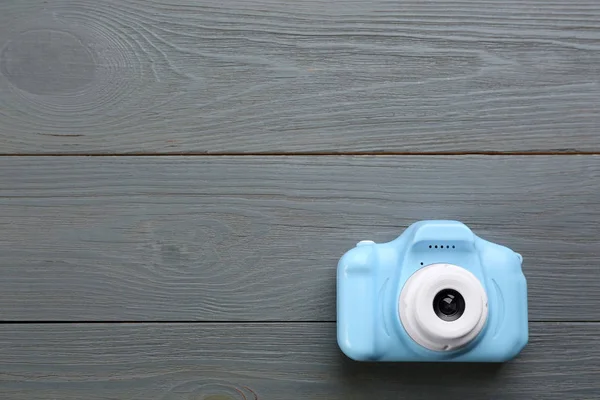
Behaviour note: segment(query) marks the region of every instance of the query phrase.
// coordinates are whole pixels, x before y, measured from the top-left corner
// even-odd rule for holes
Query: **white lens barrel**
[[[438,263],[429,265],[420,269],[409,278],[402,289],[399,301],[400,319],[406,331],[413,340],[425,348],[436,351],[451,351],[463,347],[473,340],[483,328],[487,319],[488,311],[488,302],[486,292],[478,279],[469,271],[461,267],[451,264]],[[463,314],[457,319],[453,321],[447,321],[440,318],[435,312],[433,303],[436,295],[444,289],[452,289],[461,294],[464,299],[465,307]]]

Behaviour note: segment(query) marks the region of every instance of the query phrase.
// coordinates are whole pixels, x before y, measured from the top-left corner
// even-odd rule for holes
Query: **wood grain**
[[[311,0],[299,2],[272,0],[126,0],[27,0],[0,2],[0,154],[170,153],[357,152],[541,152],[600,151],[600,114],[596,108],[600,100],[600,3],[594,0],[463,1]]]
[[[600,390],[597,377],[600,372],[600,328],[597,323],[579,324],[532,323],[530,342],[518,358],[506,364],[380,364],[352,362],[340,353],[335,340],[335,323],[239,324],[88,324],[0,325],[0,396],[12,399],[162,399],[248,400],[259,399],[409,399],[413,400],[448,399],[593,399]]]
[[[395,238],[409,224],[420,219],[445,218],[465,221],[479,236],[507,245],[525,256],[524,272],[528,278],[531,320],[600,321],[600,251],[597,222],[600,218],[600,156],[342,157],[247,157],[2,157],[0,161],[0,320],[203,321],[335,321],[335,271],[338,258],[362,239],[385,241]]]

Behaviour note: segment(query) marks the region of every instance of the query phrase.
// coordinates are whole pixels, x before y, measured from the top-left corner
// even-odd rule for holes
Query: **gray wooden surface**
[[[532,323],[530,344],[517,360],[505,365],[466,364],[460,365],[355,363],[341,355],[335,346],[335,323],[204,324],[83,324],[5,325],[0,328],[0,343],[12,343],[0,348],[0,357],[4,370],[0,377],[0,387],[7,398],[28,400],[41,399],[143,399],[188,400],[321,399],[325,400],[370,399],[394,400],[399,399],[423,400],[438,399],[596,399],[598,394],[598,379],[600,327],[597,323],[589,324],[572,323],[566,324]]]
[[[600,127],[600,3],[595,0],[436,0],[432,1],[348,0],[0,0],[0,399],[136,399],[184,400],[413,399],[419,400],[540,399],[598,399],[600,391]],[[508,245],[523,254],[529,289],[530,343],[517,359],[504,365],[457,364],[365,364],[352,362],[339,352],[335,338],[335,266],[340,255],[360,240],[390,241],[416,219],[451,218],[464,221],[485,238]]]
[[[0,1],[0,153],[124,153],[343,152],[600,151],[598,103],[600,99],[600,3],[596,0],[411,1],[365,0],[317,0],[295,1],[267,0],[49,0]]]
[[[600,156],[457,156],[363,157],[331,156],[317,157],[0,157],[0,170],[11,171],[0,178],[0,235],[4,249],[0,254],[0,318],[4,320],[167,320],[171,321],[216,320],[335,321],[335,267],[339,257],[361,239],[392,240],[409,224],[421,218],[447,218],[465,221],[481,236],[510,246],[524,255],[530,295],[531,321],[600,320],[600,240],[597,233],[600,216]]]

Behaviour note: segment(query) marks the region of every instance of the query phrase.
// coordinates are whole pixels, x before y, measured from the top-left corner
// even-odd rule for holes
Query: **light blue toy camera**
[[[521,270],[522,256],[510,249],[479,238],[465,225],[456,221],[420,221],[412,225],[400,236],[391,242],[376,244],[371,241],[361,241],[340,259],[337,271],[337,340],[342,351],[350,358],[360,361],[443,361],[500,362],[509,360],[518,354],[528,342],[528,324],[526,280]]]

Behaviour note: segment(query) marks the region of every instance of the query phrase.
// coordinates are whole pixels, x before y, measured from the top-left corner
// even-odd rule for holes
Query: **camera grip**
[[[488,283],[489,299],[493,317],[489,325],[489,332],[486,340],[482,343],[480,357],[487,361],[506,361],[516,356],[528,342],[528,314],[527,283],[526,278],[522,271],[522,265],[523,257],[509,248],[479,239],[477,245],[482,263],[485,267],[486,278]]]
[[[375,270],[371,256],[373,252],[372,246],[361,246],[348,251],[338,262],[337,300],[338,329],[337,336],[339,346],[348,357],[357,360],[366,360],[375,357],[375,330],[377,325],[375,310],[376,305],[375,276]]]

